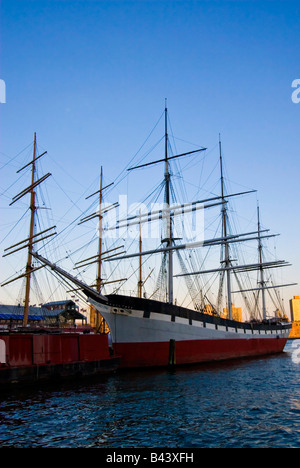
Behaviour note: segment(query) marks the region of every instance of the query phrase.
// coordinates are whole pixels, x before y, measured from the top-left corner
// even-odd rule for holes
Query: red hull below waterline
[[[279,353],[283,351],[287,340],[286,338],[263,339],[257,339],[209,340],[189,341],[175,342],[170,353],[170,342],[160,342],[152,343],[148,342],[138,343],[116,343],[114,347],[115,353],[121,356],[120,368],[136,368],[164,366],[172,364],[181,365],[219,361]]]

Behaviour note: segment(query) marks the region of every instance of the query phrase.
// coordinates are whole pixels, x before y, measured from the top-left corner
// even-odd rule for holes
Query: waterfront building
[[[44,325],[46,326],[53,325],[61,327],[74,326],[77,320],[81,320],[82,324],[86,323],[86,317],[80,313],[77,305],[72,300],[63,300],[65,301],[60,301],[43,304],[38,307],[34,306],[29,306],[28,324],[33,325]],[[18,305],[6,305],[0,304],[0,328],[4,328],[4,329],[22,325],[24,314],[24,306],[20,304]]]
[[[233,320],[235,320],[239,322],[242,322],[242,308],[240,307],[235,307],[234,303],[233,305],[232,303],[232,316]],[[222,318],[228,318],[228,308],[224,308],[223,311]]]
[[[290,300],[290,304],[291,318],[293,324],[292,329],[290,334],[290,338],[299,338],[300,340],[300,296],[294,296],[294,298]]]
[[[292,322],[295,322],[300,321],[300,296],[294,296],[294,298],[290,300],[290,302],[291,318]]]

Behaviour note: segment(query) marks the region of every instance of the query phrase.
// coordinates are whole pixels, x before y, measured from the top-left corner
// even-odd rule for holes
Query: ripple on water
[[[300,441],[300,377],[299,364],[293,363],[291,351],[273,357],[211,365],[196,366],[174,371],[148,371],[115,374],[92,382],[67,384],[37,389],[18,391],[0,397],[0,447],[101,447],[105,448],[132,447],[183,447],[187,448],[220,447],[300,447]]]

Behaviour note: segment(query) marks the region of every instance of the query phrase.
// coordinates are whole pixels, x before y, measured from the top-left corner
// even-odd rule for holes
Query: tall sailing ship
[[[183,204],[172,203],[171,165],[174,160],[205,151],[203,147],[196,150],[174,155],[169,155],[168,116],[167,106],[164,108],[164,158],[129,168],[130,171],[148,166],[162,164],[164,168],[164,209],[128,217],[118,222],[118,229],[128,226],[139,226],[141,230],[142,223],[161,220],[164,224],[165,233],[159,246],[151,250],[143,250],[142,237],[140,233],[138,252],[117,254],[120,247],[108,249],[103,257],[102,242],[102,220],[107,210],[101,207],[101,203],[103,191],[101,171],[100,206],[97,214],[85,217],[84,221],[99,217],[99,252],[90,263],[98,262],[97,288],[89,285],[37,253],[32,251],[32,255],[67,281],[76,285],[85,295],[88,301],[108,325],[115,353],[121,356],[121,367],[130,368],[189,364],[279,353],[283,350],[291,329],[291,324],[281,316],[271,319],[267,315],[266,294],[272,289],[291,285],[273,285],[265,274],[275,268],[279,268],[289,265],[284,261],[265,261],[263,254],[263,239],[270,236],[267,231],[261,228],[259,209],[257,207],[257,228],[251,232],[231,234],[229,230],[229,216],[228,203],[231,198],[247,194],[254,191],[227,194],[225,189],[221,140],[219,143],[220,195]],[[204,212],[211,207],[218,207],[221,214],[221,234],[216,238],[186,242],[175,236],[175,218],[185,212]],[[104,261],[109,262],[124,262],[135,258],[139,259],[139,278],[136,296],[116,293],[104,295],[100,264]],[[161,254],[163,260],[161,274],[166,273],[166,291],[164,300],[155,296],[143,297],[142,259]],[[182,253],[207,248],[221,248],[220,267],[207,269],[201,265],[195,268],[195,263],[184,261]],[[246,322],[234,316],[234,307],[233,296],[241,292],[247,302],[246,293],[256,297],[255,308],[257,312],[260,303],[261,314],[252,314]],[[226,315],[221,308],[221,292],[214,304],[202,289],[200,279],[212,273],[217,275],[217,280],[223,288],[226,284]],[[254,263],[237,264],[237,260],[232,257],[232,247],[247,242],[257,242],[258,260]],[[186,278],[189,292],[199,299],[191,307],[179,306],[174,298],[174,278]],[[259,272],[256,287],[243,288],[242,283],[238,281],[239,289],[234,292],[232,279],[249,272]],[[179,272],[174,272],[175,254],[179,259]],[[194,270],[188,271],[190,265],[194,266]]]

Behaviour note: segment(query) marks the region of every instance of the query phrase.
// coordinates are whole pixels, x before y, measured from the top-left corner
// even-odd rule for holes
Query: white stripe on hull
[[[166,342],[172,340],[181,341],[204,340],[245,339],[254,338],[273,339],[277,337],[282,338],[287,338],[291,329],[273,330],[248,330],[231,328],[206,322],[205,324],[201,321],[194,321],[191,326],[186,318],[176,317],[175,322],[171,321],[171,316],[157,313],[151,313],[149,318],[143,318],[143,311],[139,311],[115,308],[90,301],[104,318],[108,324],[112,337],[112,342],[117,343]]]

